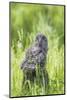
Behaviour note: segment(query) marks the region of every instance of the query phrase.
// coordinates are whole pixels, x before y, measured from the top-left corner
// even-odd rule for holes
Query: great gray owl
[[[34,78],[36,78],[36,66],[40,66],[40,70],[41,70],[43,74],[44,70],[46,70],[45,66],[47,53],[48,49],[48,41],[46,37],[46,36],[41,33],[38,33],[32,46],[27,50],[25,59],[22,63],[21,66],[21,70],[22,68],[26,79],[27,81],[28,79],[34,81]]]

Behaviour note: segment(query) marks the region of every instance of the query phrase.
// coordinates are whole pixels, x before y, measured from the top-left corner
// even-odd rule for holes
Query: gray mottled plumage
[[[36,38],[32,46],[33,47],[31,47],[27,50],[25,59],[22,63],[21,66],[21,70],[22,68],[25,73],[26,71],[27,77],[28,79],[32,78],[32,80],[35,75],[35,69],[36,65],[39,65],[41,68],[42,70],[44,67],[46,62],[46,58],[48,49],[48,42],[46,36],[41,33],[39,33],[36,37]],[[31,72],[32,74],[30,74]],[[31,75],[31,77],[29,76]]]

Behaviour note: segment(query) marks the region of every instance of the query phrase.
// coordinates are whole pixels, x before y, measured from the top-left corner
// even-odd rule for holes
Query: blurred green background
[[[20,68],[20,64],[22,60],[23,60],[25,56],[25,52],[28,47],[32,44],[38,32],[42,32],[47,37],[48,41],[48,49],[49,47],[47,58],[47,63],[46,67],[49,75],[49,82],[50,88],[48,94],[63,94],[64,92],[64,6],[54,5],[31,4],[17,3],[10,3],[10,23],[11,36],[10,34],[11,42],[11,96],[24,96],[41,95],[46,95],[44,91],[43,90],[43,85],[41,88],[35,84],[33,85],[35,86],[31,87],[29,91],[25,90],[26,89],[22,90],[23,89],[21,88],[25,86],[22,86],[23,73]]]

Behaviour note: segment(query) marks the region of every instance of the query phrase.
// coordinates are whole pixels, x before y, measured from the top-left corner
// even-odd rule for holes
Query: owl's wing
[[[29,59],[25,59],[22,63],[21,65],[21,69],[29,71],[31,71],[35,69],[35,64],[29,61]]]
[[[23,69],[30,69],[28,68],[34,69],[37,62],[37,56],[40,51],[41,50],[37,47],[34,46],[32,47],[27,50],[25,60],[22,62],[21,67]]]
[[[29,48],[28,47],[26,54],[25,60],[23,61],[21,65],[21,69],[26,69],[24,70],[28,69],[26,70],[32,69],[32,71],[35,67],[35,62],[36,64],[35,60],[36,61],[34,57],[35,53],[34,55],[33,47]]]
[[[44,60],[45,56],[41,48],[40,48],[36,46],[31,47],[33,48],[28,49],[26,53],[26,57],[22,64],[22,68],[25,69],[30,70],[28,69],[32,70],[35,69],[35,65],[38,64],[42,63]]]
[[[34,57],[38,55],[41,51],[41,48],[37,47],[38,46],[34,46],[30,48],[29,48],[26,53],[26,58]]]
[[[46,59],[46,54],[45,54],[43,49],[38,47],[33,47],[32,50],[31,48],[27,54],[28,55],[27,58],[29,63],[39,64],[45,61]],[[31,51],[30,52],[30,50],[31,50]]]

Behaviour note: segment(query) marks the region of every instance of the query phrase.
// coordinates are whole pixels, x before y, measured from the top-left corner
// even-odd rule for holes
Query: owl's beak
[[[38,42],[40,43],[38,43],[41,48],[41,46],[42,42],[40,38]]]
[[[37,41],[40,43],[41,43],[41,38]]]

